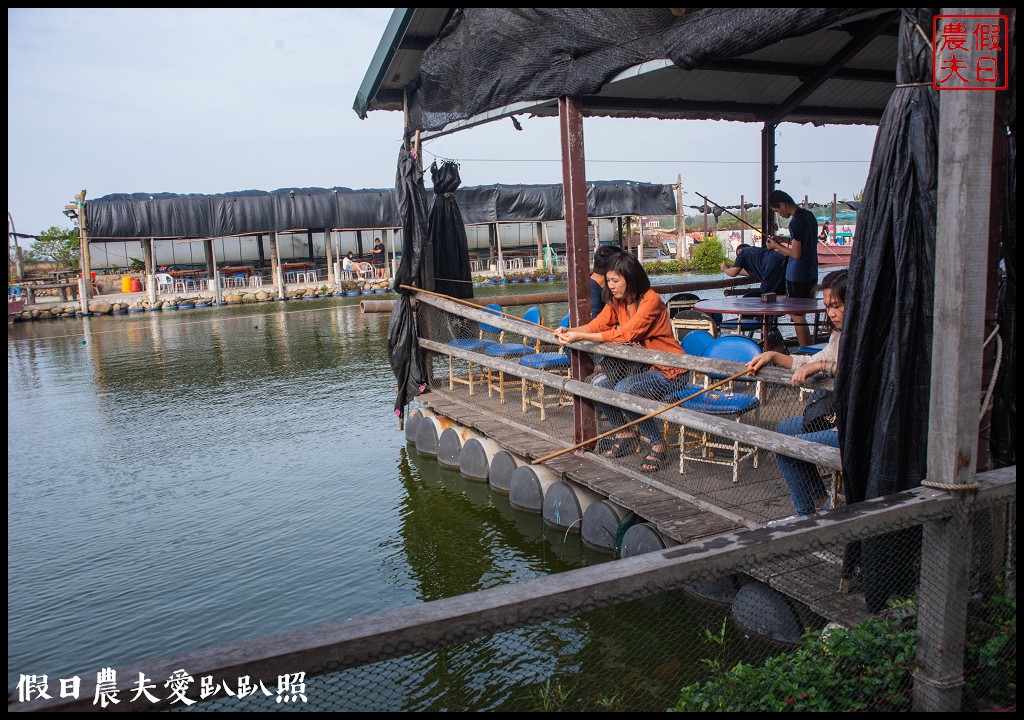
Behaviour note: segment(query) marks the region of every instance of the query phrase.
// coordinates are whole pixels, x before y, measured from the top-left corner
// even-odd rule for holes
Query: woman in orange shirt
[[[638,259],[630,253],[620,253],[608,260],[605,278],[605,308],[590,323],[574,328],[559,328],[554,332],[562,345],[569,345],[578,341],[628,343],[659,351],[685,354],[674,334],[667,309],[659,294],[651,289],[649,278]],[[604,388],[658,400],[687,386],[688,373],[685,369],[663,366],[653,366],[647,370],[615,382],[602,371],[589,378],[589,382]],[[653,417],[616,435],[601,450],[606,457],[623,457],[638,451],[638,435],[650,444],[640,468],[643,473],[657,472],[667,457],[667,446],[661,431],[662,421]],[[594,403],[616,427],[639,418],[639,414],[608,405]]]

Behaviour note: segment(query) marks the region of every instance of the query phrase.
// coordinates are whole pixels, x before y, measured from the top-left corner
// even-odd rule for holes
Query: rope
[[[989,337],[986,339],[983,347],[986,347],[994,338],[996,341],[996,354],[992,376],[982,404],[979,424],[986,413],[990,410],[994,392],[994,388],[999,374],[999,370],[1001,366],[1002,346],[1002,339],[999,335],[999,325],[997,324],[992,331]]]
[[[980,489],[980,483],[974,482],[975,483],[952,484],[942,483],[925,480],[921,482],[921,486],[928,487],[934,489],[950,491],[959,490],[967,491]]]
[[[1002,347],[1002,340],[999,334],[999,328],[997,324],[983,344],[985,348],[994,338],[996,342],[995,370],[992,375],[982,406],[979,423],[990,407],[1001,361]],[[947,491],[970,491],[980,489],[980,483],[976,482],[970,483],[950,484],[924,480],[921,485],[928,488]]]

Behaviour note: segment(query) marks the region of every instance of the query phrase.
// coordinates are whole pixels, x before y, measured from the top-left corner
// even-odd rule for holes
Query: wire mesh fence
[[[797,441],[775,429],[801,413],[803,389],[790,386],[786,372],[767,372],[703,390],[736,374],[738,361],[683,356],[602,345],[588,382],[569,378],[547,322],[523,323],[496,310],[458,309],[440,302],[419,307],[419,330],[430,367],[434,392],[468,412],[499,418],[512,430],[568,449],[573,435],[572,402],[578,397],[605,407],[601,427],[610,429],[665,407],[665,398],[641,379],[629,394],[614,389],[660,364],[687,370],[683,396],[717,394],[749,410],[721,416],[680,406],[655,416],[626,453],[609,444],[573,457],[576,482],[585,482],[594,467],[611,468],[629,486],[615,497],[659,489],[668,500],[641,499],[631,510],[663,541],[659,548],[568,572],[153,663],[71,683],[69,679],[25,676],[9,696],[9,710],[112,709],[347,711],[958,711],[1011,709],[1016,707],[1015,467],[982,474],[974,492],[951,493],[925,487],[855,505],[841,506],[838,453],[818,443]],[[795,495],[778,462],[781,451],[801,459],[831,502],[809,517],[794,517]],[[659,440],[672,446],[676,461],[645,473],[644,456]],[[685,523],[726,518],[729,531],[691,532]],[[554,367],[530,366],[521,359],[551,353]]]

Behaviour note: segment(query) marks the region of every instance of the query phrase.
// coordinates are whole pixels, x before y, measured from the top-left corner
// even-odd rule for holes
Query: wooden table
[[[35,295],[37,291],[42,290],[56,289],[58,292],[59,300],[65,303],[68,299],[68,291],[77,289],[78,282],[70,283],[50,283],[34,285],[22,285],[26,295],[26,304],[35,304],[36,299]]]
[[[247,265],[243,266],[224,266],[219,268],[218,272],[224,275],[234,275],[243,274],[248,276],[256,272],[255,266]]]
[[[761,343],[763,347],[771,327],[771,319],[786,315],[798,315],[815,314],[812,337],[817,338],[819,327],[819,316],[825,312],[824,302],[822,298],[799,298],[777,297],[776,302],[763,302],[757,297],[724,297],[716,299],[703,300],[696,303],[693,309],[706,313],[736,314],[741,316],[758,317],[762,319],[762,328]]]

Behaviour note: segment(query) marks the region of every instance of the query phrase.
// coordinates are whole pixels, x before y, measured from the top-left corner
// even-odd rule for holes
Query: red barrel
[[[143,288],[140,279],[136,278],[132,278],[130,284],[131,292],[141,292]]]

